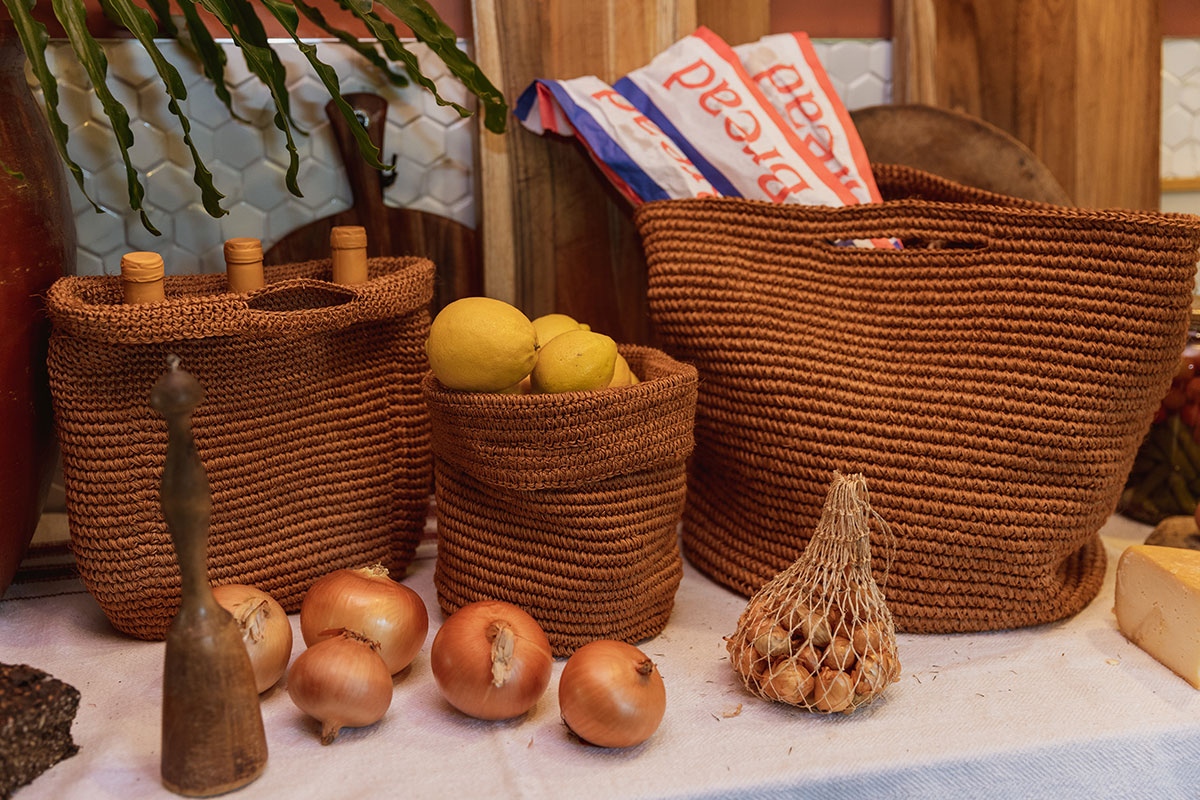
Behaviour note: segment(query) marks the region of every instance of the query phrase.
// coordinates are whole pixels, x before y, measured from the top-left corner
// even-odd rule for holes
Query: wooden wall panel
[[[965,111],[1001,127],[1029,146],[1050,169],[1078,205],[1091,207],[1112,206],[1149,209],[1158,208],[1161,82],[1161,32],[1158,0],[894,0],[894,101],[930,104]]]
[[[612,189],[576,143],[563,137],[533,135],[514,123],[506,135],[481,134],[479,159],[481,227],[487,294],[515,303],[531,317],[554,311],[570,314],[621,341],[649,341],[644,260],[631,221],[631,208]],[[474,0],[476,52],[480,64],[513,103],[535,77],[570,78],[592,73],[610,82],[645,63],[698,25],[695,0],[599,0],[585,4],[563,0]]]

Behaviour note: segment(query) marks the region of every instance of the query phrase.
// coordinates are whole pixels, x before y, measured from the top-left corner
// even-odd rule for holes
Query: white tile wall
[[[221,243],[232,236],[257,236],[268,246],[299,225],[349,208],[351,195],[324,111],[328,96],[301,53],[291,41],[274,43],[287,70],[293,116],[311,135],[296,137],[301,164],[298,180],[304,197],[291,196],[283,183],[287,160],[283,134],[273,125],[273,105],[266,89],[247,71],[236,47],[226,44],[235,110],[253,123],[248,125],[231,119],[196,62],[191,64],[177,42],[160,42],[165,55],[178,66],[190,93],[183,108],[192,122],[192,139],[223,194],[228,215],[215,220],[204,211],[192,177],[191,156],[182,141],[179,121],[167,110],[167,97],[145,52],[133,41],[104,42],[110,66],[110,89],[129,111],[135,139],[130,158],[143,176],[148,214],[163,236],[152,236],[128,209],[125,169],[111,131],[82,69],[65,43],[52,43],[48,59],[60,82],[60,112],[71,129],[70,151],[84,170],[89,194],[106,210],[97,215],[70,180],[80,245],[77,271],[81,274],[116,273],[123,253],[135,248],[161,251],[170,274],[224,270]],[[385,192],[386,203],[439,213],[473,227],[475,215],[472,185],[474,121],[437,105],[430,94],[412,85],[401,90],[382,80],[360,56],[339,43],[319,43],[319,54],[337,70],[343,91],[372,91],[390,100],[382,157],[397,155],[397,180]],[[425,73],[436,81],[443,95],[471,108],[474,100],[423,45],[412,43]],[[40,90],[30,74],[30,84],[40,100]]]
[[[111,67],[113,92],[130,109],[135,137],[132,159],[143,172],[150,217],[164,235],[153,238],[126,209],[125,173],[109,129],[82,71],[64,42],[50,48],[51,65],[60,79],[61,112],[72,130],[70,149],[86,172],[89,192],[107,210],[98,216],[72,187],[79,234],[79,273],[116,272],[121,254],[131,249],[156,249],[163,253],[171,273],[223,270],[220,244],[226,237],[246,235],[260,237],[267,246],[306,222],[349,208],[351,197],[323,110],[328,97],[297,48],[290,42],[275,43],[288,72],[294,115],[312,134],[297,141],[302,163],[299,179],[304,198],[291,197],[282,182],[287,161],[282,135],[271,122],[273,112],[267,92],[248,72],[234,46],[227,46],[236,109],[254,123],[248,126],[230,119],[197,65],[181,71],[190,91],[185,107],[193,123],[193,140],[210,169],[231,213],[215,221],[204,212],[192,179],[190,158],[179,137],[178,121],[167,111],[166,98],[143,51],[131,40],[104,43]],[[375,91],[390,100],[383,157],[397,153],[397,180],[385,193],[387,203],[435,212],[474,226],[473,173],[474,119],[460,119],[419,88],[395,89],[378,77],[362,59],[341,44],[320,43],[320,54],[337,69],[345,91]],[[1200,177],[1200,39],[1166,39],[1163,46],[1162,173],[1165,177]],[[838,94],[849,109],[891,102],[891,42],[884,40],[815,40],[814,44]],[[470,97],[423,45],[413,44],[423,67],[448,96],[467,106]],[[162,42],[162,49],[175,64],[187,64],[182,51],[176,43]]]
[[[1163,53],[1162,135],[1161,172],[1163,177],[1178,178],[1200,177],[1200,39],[1169,38],[1164,40]]]

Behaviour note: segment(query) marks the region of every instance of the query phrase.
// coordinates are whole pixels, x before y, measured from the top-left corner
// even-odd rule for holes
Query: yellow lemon
[[[632,385],[638,381],[625,358],[618,353],[616,360],[613,377],[609,384],[610,387],[620,387]]]
[[[608,336],[590,331],[576,330],[559,334],[542,347],[531,375],[531,382],[534,392],[545,393],[576,391],[588,391],[607,387],[612,379],[618,354],[615,342]]]
[[[581,329],[581,325],[570,316],[558,313],[552,313],[535,318],[532,323],[537,333],[537,345],[542,347],[559,334],[569,331]]]
[[[513,394],[517,395],[533,393],[531,386],[531,376],[527,376],[518,383],[504,389],[499,393],[506,394]]]
[[[536,333],[531,321],[518,309],[505,302],[485,297],[469,297],[454,301],[441,310],[432,323],[426,345],[426,352],[431,367],[438,380],[448,388],[471,391],[498,392],[513,386],[529,374],[537,360]]]

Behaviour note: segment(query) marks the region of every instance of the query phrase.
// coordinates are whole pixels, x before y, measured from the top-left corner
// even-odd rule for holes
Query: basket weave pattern
[[[648,258],[650,311],[667,352],[698,367],[701,381],[683,532],[684,552],[701,570],[747,595],[799,556],[816,524],[832,471],[865,473],[874,505],[899,538],[885,592],[899,629],[912,632],[974,631],[1039,624],[1076,613],[1096,595],[1106,562],[1097,531],[1111,512],[1156,405],[1175,372],[1187,325],[1200,226],[1195,217],[1043,206],[969,189],[914,170],[881,166],[876,175],[887,202],[838,209],[776,205],[733,199],[652,203],[640,208],[637,221]],[[894,237],[906,242],[902,251],[838,247],[838,239]]]
[[[223,274],[167,277],[166,302],[147,306],[123,306],[117,277],[65,278],[53,285],[47,300],[54,327],[48,361],[62,453],[72,545],[83,581],[115,627],[141,639],[162,639],[179,604],[179,570],[158,501],[166,443],[166,423],[148,404],[150,388],[165,368],[165,355],[175,352],[206,392],[193,417],[195,441],[210,482],[213,506],[208,547],[209,578],[214,584],[246,583],[268,591],[287,611],[296,611],[309,584],[331,570],[380,562],[400,571],[410,563],[425,519],[432,474],[428,417],[418,383],[427,367],[422,346],[428,331],[433,266],[421,259],[370,259],[371,281],[355,288],[327,283],[328,260],[266,268],[267,287],[245,298],[227,293]]]
[[[445,390],[430,373],[422,384],[431,410],[439,541],[435,578],[440,608],[448,614],[475,600],[501,600],[520,606],[541,623],[557,656],[565,656],[594,639],[607,638],[636,642],[659,633],[668,620],[683,570],[676,535],[686,487],[685,461],[691,450],[697,372],[648,347],[622,346],[620,351],[643,381],[635,386],[596,392],[537,395],[478,394]]]

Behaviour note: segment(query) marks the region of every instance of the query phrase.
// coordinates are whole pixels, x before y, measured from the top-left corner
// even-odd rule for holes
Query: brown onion
[[[460,608],[444,622],[434,639],[430,652],[431,665],[435,680],[444,697],[452,706],[472,717],[489,720],[509,719],[527,712],[544,693],[549,683],[552,660],[550,644],[540,625],[519,607],[500,601],[479,601]]]
[[[329,631],[330,636],[308,648],[296,658],[289,673],[287,688],[290,697],[299,708],[322,723],[321,742],[326,746],[334,741],[342,727],[359,727],[373,724],[382,718],[390,705],[393,689],[392,678],[380,656],[375,643],[351,631]]]
[[[599,640],[581,647],[569,658],[560,677],[558,695],[562,719],[571,731],[584,741],[603,747],[627,747],[646,741],[657,730],[665,711],[666,695],[662,679],[654,663],[637,648],[627,643],[610,640]]]
[[[847,673],[834,669],[822,668],[816,676],[812,692],[812,702],[818,710],[832,713],[846,710],[851,707],[854,691],[854,687],[851,677]]]
[[[300,611],[301,632],[306,644],[310,646],[327,638],[323,632],[342,629],[351,630],[379,644],[379,653],[392,675],[409,665],[422,647],[428,632],[428,613],[419,595],[411,589],[389,578],[387,569],[379,565],[355,569],[341,569],[330,573],[316,581],[305,594]]]
[[[762,690],[769,697],[792,704],[801,704],[812,690],[814,682],[812,674],[798,665],[794,660],[782,660],[771,669],[762,683]]]
[[[270,595],[257,588],[240,584],[227,584],[213,587],[213,594],[218,603],[230,612],[240,629],[253,669],[257,691],[261,693],[277,683],[286,671],[292,648],[293,636],[291,625],[283,608]]]

